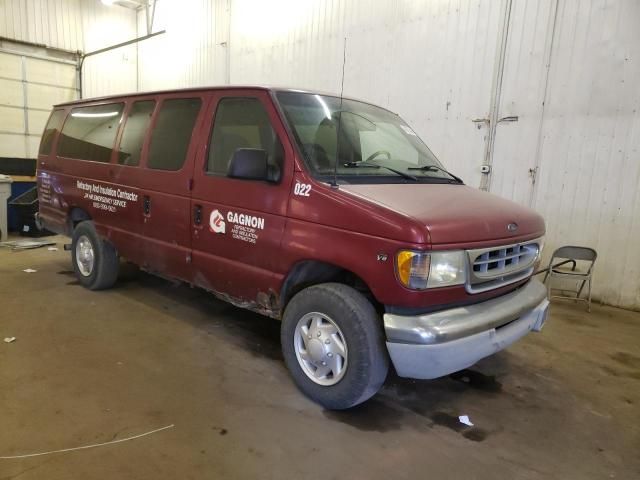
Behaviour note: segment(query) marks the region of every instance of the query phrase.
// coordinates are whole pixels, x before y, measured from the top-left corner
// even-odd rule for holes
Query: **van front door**
[[[207,114],[209,142],[196,161],[192,199],[192,238],[194,283],[203,288],[229,296],[231,300],[243,305],[269,310],[277,300],[274,294],[284,275],[279,261],[280,245],[286,221],[287,206],[293,175],[293,151],[271,98],[266,91],[239,89],[217,92]],[[235,152],[244,148],[265,150],[271,181],[231,178],[227,176],[228,167]]]
[[[159,103],[151,123],[151,133],[148,150],[144,163],[144,174],[141,180],[142,198],[140,202],[140,216],[145,244],[145,250],[143,267],[153,272],[181,279],[187,281],[191,281],[191,247],[190,202],[194,160],[197,149],[198,130],[204,117],[205,104],[207,95],[190,92],[163,96],[158,99]]]

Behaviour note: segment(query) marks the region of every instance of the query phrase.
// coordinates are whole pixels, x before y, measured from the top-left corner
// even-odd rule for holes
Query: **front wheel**
[[[294,296],[286,307],[281,328],[281,341],[285,362],[298,388],[314,401],[329,409],[345,409],[366,401],[380,389],[386,378],[389,362],[379,317],[371,304],[361,293],[346,285],[334,283],[327,283],[306,288]]]

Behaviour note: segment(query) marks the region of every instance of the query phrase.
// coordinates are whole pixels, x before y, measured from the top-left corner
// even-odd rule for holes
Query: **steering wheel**
[[[314,143],[307,143],[303,145],[303,151],[312,164],[318,171],[322,172],[329,171],[333,170],[331,163],[326,151],[320,144]]]
[[[368,162],[380,155],[386,155],[387,159],[390,160],[391,158],[391,153],[385,150],[378,150],[366,158],[365,162]]]

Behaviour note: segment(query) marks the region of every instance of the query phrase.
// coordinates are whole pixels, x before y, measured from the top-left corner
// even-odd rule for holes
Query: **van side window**
[[[226,176],[232,156],[238,148],[252,148],[261,149],[267,151],[269,168],[278,173],[281,168],[284,155],[282,145],[271,125],[268,115],[262,103],[257,98],[224,98],[219,102],[215,116],[209,149],[207,165],[207,172]]]
[[[54,110],[50,116],[43,133],[39,150],[39,154],[46,155],[50,154],[55,136],[60,130],[64,121],[65,115],[65,110]]]
[[[118,163],[123,165],[134,166],[139,165],[140,158],[144,140],[156,102],[152,101],[138,101],[133,104],[126,118],[126,121],[119,147],[118,158]]]
[[[109,163],[123,109],[123,103],[73,108],[63,127],[59,142],[58,155],[70,158]]]
[[[181,169],[184,163],[196,120],[201,107],[201,98],[187,98],[185,99],[173,99],[165,100],[161,105],[157,120],[153,129],[148,159],[148,167],[154,169],[175,171]]]

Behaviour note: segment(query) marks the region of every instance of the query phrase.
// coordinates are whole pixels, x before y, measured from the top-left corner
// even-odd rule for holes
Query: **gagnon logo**
[[[210,231],[223,234],[226,233],[226,223],[227,222],[234,225],[241,225],[241,226],[256,230],[264,230],[265,221],[264,218],[246,214],[229,211],[226,216],[226,221],[224,215],[218,210],[216,209],[211,212],[209,224]]]
[[[213,210],[210,216],[210,221],[209,226],[211,231],[215,233],[220,233],[225,234],[225,223],[224,218],[217,208],[216,210]]]

